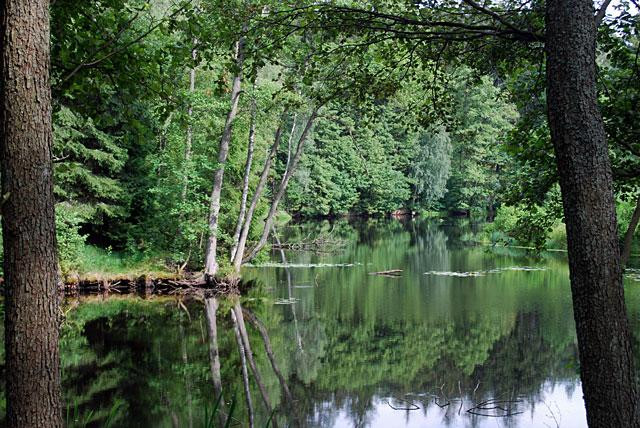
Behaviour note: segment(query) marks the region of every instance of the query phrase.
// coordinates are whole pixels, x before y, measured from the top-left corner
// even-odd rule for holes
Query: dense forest
[[[246,8],[243,3],[94,2],[84,5],[60,0],[51,5],[51,37],[56,221],[63,274],[88,272],[103,259],[125,259],[130,265],[142,261],[171,270],[202,270],[209,235],[216,230],[217,264],[230,267],[240,240],[250,260],[264,247],[271,223],[293,217],[384,216],[395,212],[469,216],[478,221],[496,221],[485,234],[488,241],[523,246],[566,248],[559,188],[546,118],[543,58],[539,49],[528,46],[515,63],[500,40],[476,47],[473,43],[435,57],[417,40],[388,40],[365,26],[344,31],[318,31],[324,20],[347,19],[327,11],[307,16],[304,8],[280,21],[267,4]],[[599,102],[604,116],[614,168],[620,239],[632,235],[639,215],[636,102],[638,98],[637,21],[620,5],[599,29]]]
[[[88,276],[197,274],[206,285],[237,279],[243,266],[267,258],[274,233],[283,224],[301,219],[403,216],[464,217],[482,226],[475,243],[524,247],[538,253],[546,249],[563,249],[569,252],[578,333],[584,365],[594,375],[583,375],[586,396],[597,402],[607,391],[620,390],[613,402],[633,402],[638,388],[625,382],[633,371],[628,328],[621,285],[623,267],[640,247],[640,108],[639,22],[636,0],[598,3],[583,0],[545,1],[347,1],[327,2],[131,0],[45,1],[3,3],[3,209],[4,273],[8,284],[23,277],[15,273],[25,247],[46,240],[37,266],[47,273],[40,282],[49,296],[41,306],[54,313],[53,282],[77,282]],[[637,407],[620,404],[604,411],[598,405],[586,406],[593,427],[606,420],[604,414],[618,412],[619,421],[640,420]],[[597,377],[604,359],[621,373],[609,390],[597,393]],[[52,182],[10,161],[33,159],[33,172],[52,164]],[[609,327],[587,314],[598,313],[613,324],[615,346],[600,340]],[[28,31],[25,16],[43,25],[37,37]],[[18,223],[22,215],[33,219],[32,236]],[[55,211],[55,226],[35,220]],[[23,52],[41,68],[24,66]],[[41,349],[55,347],[53,336],[48,336]],[[21,148],[39,146],[38,157]],[[30,205],[30,195],[38,194],[41,201]],[[22,39],[12,32],[24,27]],[[16,293],[14,303],[29,295]],[[15,330],[8,321],[7,338]],[[36,100],[22,109],[22,100]]]

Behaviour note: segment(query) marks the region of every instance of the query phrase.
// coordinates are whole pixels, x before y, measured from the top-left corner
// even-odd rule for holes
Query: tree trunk
[[[2,54],[2,138],[1,143],[2,161],[2,220],[4,253],[6,380],[7,424],[11,427],[62,427],[58,338],[59,309],[57,291],[57,261],[53,185],[51,99],[49,75],[50,51],[49,2],[44,0],[7,0],[2,2],[3,49]]]
[[[283,120],[286,115],[286,110],[282,116],[275,134],[274,141],[270,151],[267,155],[260,178],[253,195],[251,203],[248,209],[233,261],[235,272],[239,273],[242,263],[245,248],[253,216],[258,203],[267,180],[272,162],[275,155],[280,144],[282,133]]]
[[[209,227],[209,235],[205,257],[205,265],[204,272],[207,282],[211,281],[217,272],[218,268],[217,257],[217,239],[220,205],[220,201],[225,165],[229,149],[229,144],[231,140],[233,124],[237,114],[241,88],[242,70],[244,55],[244,38],[240,38],[236,47],[236,62],[238,69],[238,73],[234,78],[231,93],[231,106],[225,122],[223,133],[220,141],[218,153],[218,164],[214,174],[214,180],[210,204]]]
[[[207,317],[207,331],[209,334],[209,363],[211,366],[211,378],[213,382],[213,392],[215,395],[215,400],[219,400],[217,416],[219,426],[224,426],[227,417],[225,407],[224,397],[222,394],[222,376],[220,370],[220,353],[218,350],[218,325],[216,317],[218,310],[218,300],[214,297],[209,297],[204,300],[205,313]]]
[[[183,376],[185,385],[186,397],[186,402],[188,418],[188,427],[193,428],[193,411],[192,388],[191,380],[189,376],[187,368],[189,363],[188,356],[186,338],[184,327],[180,319],[179,326],[179,330],[181,338],[181,342],[182,360],[184,370],[183,371]]]
[[[232,309],[235,313],[236,318],[243,343],[246,357],[249,363],[249,365],[252,371],[257,385],[268,413],[272,413],[272,406],[266,389],[263,383],[254,358],[244,320],[243,313],[239,300]],[[275,423],[275,418],[271,420]]]
[[[634,235],[638,225],[640,221],[640,195],[638,198],[636,207],[634,211],[629,225],[625,234],[623,244],[621,258],[621,262],[623,267],[627,265],[631,254],[631,249]]]
[[[287,267],[288,262],[287,261],[285,252],[281,245],[279,238],[276,231],[275,226],[272,226],[272,230],[276,243],[280,249],[279,250],[281,256],[281,260],[284,267],[286,273],[287,283],[288,296],[289,300],[293,299],[292,285],[292,281],[291,272],[289,267]],[[293,305],[289,305],[291,309],[297,346],[300,353],[304,353],[302,338],[299,331],[297,315],[295,305],[294,303]]]
[[[243,345],[243,342],[239,328],[237,319],[234,311],[232,309],[231,316],[234,326],[234,331],[240,357],[244,391],[247,408],[248,424],[249,428],[253,428],[254,424],[254,415],[250,390],[248,373],[246,361],[246,352]]]
[[[192,126],[193,107],[190,101],[187,112],[188,118],[187,135],[185,147],[185,155],[184,157],[185,165],[183,173],[183,178],[184,182],[181,194],[181,202],[185,203],[188,187],[188,170],[190,165],[192,150],[193,129]],[[198,41],[194,39],[194,47],[192,50],[191,54],[193,62],[193,66],[190,70],[190,79],[189,92],[191,96],[195,91],[195,84],[196,72],[195,65],[197,57],[197,51],[195,47]]]
[[[233,238],[233,243],[230,260],[233,262],[237,249],[246,213],[246,206],[249,188],[249,182],[253,157],[255,138],[255,130],[257,111],[257,103],[254,94],[251,105],[251,112],[249,133],[247,155],[245,166],[243,181],[243,189],[241,199],[241,203],[236,226]],[[254,80],[253,87],[254,92],[256,88],[255,82]]]
[[[297,113],[295,113],[293,117],[293,122],[287,144],[287,158],[285,167],[285,171],[288,171],[290,166],[291,161],[292,147],[293,139],[295,135],[297,124]],[[285,179],[286,174],[283,174],[283,176],[281,182]]]
[[[603,122],[597,106],[595,53],[596,43],[596,30],[592,0],[555,0],[546,3],[547,45],[547,96],[549,125],[556,155],[566,223],[571,284],[574,312],[580,357],[581,376],[589,427],[640,426],[639,407],[628,320],[626,314],[610,163]]]
[[[243,309],[243,312],[249,321],[259,332],[261,334],[266,352],[272,366],[274,372],[278,378],[285,395],[286,399],[289,404],[293,403],[293,399],[284,377],[278,367],[275,358],[268,334],[267,330],[257,317],[252,312],[247,309]]]
[[[214,389],[217,398],[222,395],[222,391],[221,374],[219,353],[217,336],[217,319],[216,315],[218,307],[218,302],[215,297],[205,298],[205,307],[209,339],[209,351],[211,370]],[[225,403],[222,399],[220,403]]]
[[[259,251],[263,248],[267,241],[275,215],[277,211],[278,204],[284,195],[290,179],[294,172],[302,154],[304,145],[307,137],[310,132],[318,113],[318,108],[315,107],[308,119],[304,129],[298,141],[296,151],[289,165],[289,168],[285,171],[284,176],[273,199],[271,206],[265,221],[262,234],[258,242],[247,257],[243,262],[247,262],[255,258]]]

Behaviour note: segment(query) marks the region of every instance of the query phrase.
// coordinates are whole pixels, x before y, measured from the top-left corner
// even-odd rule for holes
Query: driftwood
[[[495,417],[508,417],[524,413],[521,411],[513,411],[512,406],[522,402],[523,401],[518,399],[514,400],[499,400],[495,398],[487,400],[478,403],[466,412],[476,416]],[[491,410],[504,412],[502,413],[490,413]]]
[[[420,408],[419,406],[412,402],[404,399],[397,398],[393,399],[407,404],[404,406],[400,407],[392,405],[388,400],[386,401],[390,408],[394,410],[402,410],[406,411],[419,410]]]
[[[395,270],[390,270],[375,272],[370,272],[369,275],[375,275],[391,277],[397,277],[401,276],[403,271],[400,269],[393,269]]]
[[[137,278],[129,278],[125,277],[116,279],[97,278],[83,279],[73,279],[59,285],[60,292],[71,295],[83,294],[106,293],[131,294],[136,293],[144,295],[156,294],[161,295],[186,295],[203,298],[224,295],[239,295],[243,286],[238,278],[219,280],[211,284],[206,283],[202,276],[185,276],[173,278],[153,278],[146,276],[141,276]]]

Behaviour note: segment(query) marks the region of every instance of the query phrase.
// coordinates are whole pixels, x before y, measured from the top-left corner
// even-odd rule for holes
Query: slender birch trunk
[[[274,142],[266,158],[260,178],[253,195],[251,203],[248,209],[238,244],[233,262],[236,273],[239,273],[251,223],[256,208],[267,180],[272,162],[275,155],[280,144],[282,133],[282,129],[284,118],[286,115],[286,110],[283,114],[275,134]]]
[[[283,263],[287,278],[287,282],[288,296],[289,300],[293,300],[291,271],[287,265],[287,261],[285,252],[282,247],[274,225],[273,224],[272,229],[273,235],[279,248],[282,263]],[[297,315],[295,305],[290,305],[291,310],[294,323],[294,329],[296,337],[296,341],[298,346],[298,350],[302,353],[304,352],[302,340],[301,336],[299,332]]]
[[[272,368],[277,377],[284,392],[286,399],[289,403],[293,403],[293,399],[284,377],[277,364],[268,334],[267,330],[258,318],[249,310],[243,308],[243,312],[247,319],[259,332],[263,340],[265,350],[272,366]]]
[[[238,301],[232,309],[235,313],[236,318],[243,343],[246,356],[262,397],[263,401],[268,412],[271,413],[272,407],[267,391],[263,383],[254,358],[249,339],[244,320],[242,309]]]
[[[249,133],[247,155],[244,172],[243,183],[243,188],[240,209],[233,238],[233,243],[230,260],[233,262],[238,245],[246,213],[249,187],[249,182],[253,157],[255,138],[255,130],[257,111],[257,106],[255,94],[253,95],[251,105],[251,112]],[[256,86],[254,80],[253,89],[255,93]]]
[[[231,316],[234,326],[234,331],[240,357],[245,397],[247,408],[249,428],[253,428],[254,424],[254,417],[252,401],[250,391],[246,357],[246,353],[240,331],[237,318],[233,309],[231,312]]]
[[[209,338],[209,353],[212,379],[214,388],[215,398],[220,400],[219,408],[220,410],[218,418],[221,426],[224,424],[224,399],[222,392],[221,371],[217,336],[217,320],[216,315],[218,307],[218,302],[215,297],[205,298],[205,310],[207,321],[207,326]]]
[[[209,340],[209,350],[212,378],[216,395],[222,395],[221,375],[219,353],[217,339],[217,310],[219,306],[218,302],[216,298],[206,298],[205,303]]]
[[[291,159],[292,147],[293,139],[295,135],[297,124],[297,113],[295,113],[293,117],[293,122],[292,126],[288,140],[287,147],[287,159],[285,167],[285,171],[289,170]],[[284,179],[286,174],[283,174],[283,176],[281,182],[281,184]]]
[[[636,207],[634,211],[629,225],[625,234],[623,244],[621,258],[621,262],[623,267],[627,265],[631,254],[631,248],[635,232],[640,221],[640,195],[637,201]]]
[[[188,188],[188,170],[191,159],[193,130],[192,126],[193,106],[190,101],[187,112],[188,118],[187,137],[185,147],[183,179],[184,181],[181,196],[181,201],[185,202]],[[195,80],[196,76],[195,63],[197,56],[197,50],[195,47],[198,41],[194,39],[194,47],[192,50],[191,55],[193,62],[193,66],[190,70],[190,79],[189,92],[191,96],[195,91]]]
[[[187,367],[189,362],[186,341],[186,337],[182,323],[180,321],[179,328],[181,338],[181,342],[182,360],[184,368],[183,376],[185,384],[186,396],[186,400],[188,419],[188,424],[189,428],[193,428],[193,404],[191,388],[192,389],[191,381],[188,375]]]
[[[277,209],[279,203],[284,195],[290,179],[294,172],[302,154],[304,145],[313,125],[318,113],[318,108],[315,107],[308,119],[304,129],[299,139],[295,153],[290,163],[289,167],[285,172],[277,192],[274,197],[264,225],[262,234],[259,241],[243,262],[247,262],[253,259],[264,246],[266,244]]]
[[[209,226],[209,235],[205,257],[204,275],[207,282],[211,282],[218,270],[217,255],[217,240],[220,205],[220,197],[222,188],[225,165],[229,149],[229,145],[232,135],[233,123],[237,115],[239,99],[241,90],[242,70],[244,58],[244,37],[241,37],[236,46],[236,63],[238,67],[237,75],[234,78],[231,93],[231,103],[220,142],[218,153],[218,163],[217,168],[214,174],[214,179],[210,205]]]

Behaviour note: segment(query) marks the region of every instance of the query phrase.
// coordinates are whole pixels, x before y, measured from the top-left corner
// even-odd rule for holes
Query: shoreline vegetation
[[[239,295],[251,285],[243,283],[242,277],[225,268],[220,271],[228,274],[215,276],[208,284],[202,272],[185,270],[169,262],[168,258],[127,254],[85,244],[80,257],[76,264],[78,269],[62,273],[60,277],[59,290],[67,295],[112,293],[116,294],[165,295],[196,295],[200,296],[221,295]],[[529,254],[540,255],[544,253],[566,253],[566,235],[562,224],[555,226],[549,234],[546,243],[557,245],[558,248],[549,247],[539,248],[533,245],[522,245],[514,238],[508,235],[508,230],[498,229],[505,225],[505,220],[498,215],[496,220],[492,223],[476,221],[471,217],[447,216],[435,211],[417,213],[406,210],[399,210],[384,217],[374,217],[364,214],[352,214],[341,216],[320,216],[314,219],[289,217],[285,213],[284,218],[294,220],[278,227],[295,226],[307,222],[341,222],[376,221],[381,219],[400,221],[431,220],[441,225],[466,223],[481,227],[480,231],[463,234],[460,239],[464,245],[522,250]],[[318,252],[339,252],[347,244],[338,237],[332,237],[334,226],[328,233],[322,233],[292,242],[281,242],[277,238],[266,247],[269,251]],[[640,252],[633,252],[630,256],[632,265],[640,256]],[[266,259],[250,266],[257,267],[264,265]],[[4,279],[0,276],[0,291],[3,292]]]

